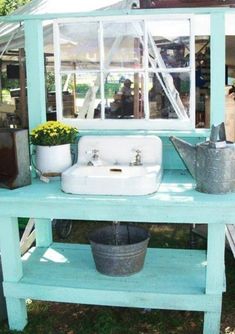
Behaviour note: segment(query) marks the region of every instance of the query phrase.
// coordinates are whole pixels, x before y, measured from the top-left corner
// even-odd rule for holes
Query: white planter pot
[[[63,144],[65,145],[47,146],[43,146],[37,145],[36,148],[36,168],[42,175],[49,176],[57,176],[59,175],[65,170],[72,165],[72,159],[71,155],[70,144]]]

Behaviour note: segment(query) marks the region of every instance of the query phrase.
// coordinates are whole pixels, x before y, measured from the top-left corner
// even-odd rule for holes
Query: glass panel
[[[62,93],[62,103],[63,117],[68,117],[68,118],[77,116],[76,115],[76,110],[74,100],[75,88],[73,78],[73,76],[69,76],[63,75],[62,77],[61,75]]]
[[[149,101],[150,119],[176,119],[185,118],[189,117],[189,107],[190,85],[190,80],[189,73],[173,73],[169,74],[159,73],[160,74],[151,73],[149,77]],[[174,88],[172,88],[172,83],[174,83]]]
[[[190,44],[190,20],[164,20],[162,21],[152,21],[147,23],[148,40],[150,59],[150,66],[154,68],[156,67],[167,68],[174,68],[185,67],[189,66]]]
[[[49,35],[45,40],[44,38],[44,50],[45,72],[46,94],[46,116],[47,120],[56,120],[57,117],[56,112],[57,111],[56,104],[56,97],[55,90],[56,92],[55,81],[55,75],[54,52],[53,35]],[[45,24],[48,24],[52,22],[46,21],[45,20]]]
[[[55,78],[54,69],[50,66],[46,66],[46,93],[47,91],[46,98],[46,118],[48,121],[52,121],[57,119],[57,107],[56,102],[55,83]]]
[[[116,69],[135,68],[141,68],[143,65],[143,56],[142,49],[143,31],[144,31],[142,22],[128,22],[116,23],[110,22],[108,23],[104,23],[104,40],[105,58],[104,60],[105,68]]]
[[[234,24],[235,20],[235,14],[234,12],[230,13],[227,12],[225,15],[225,34],[227,35],[234,36],[235,34],[235,28]]]
[[[195,102],[196,112],[195,119],[196,123],[196,127],[210,127],[210,116],[209,118],[210,110],[210,36],[197,36],[195,40],[195,72],[196,94],[196,98]]]
[[[59,25],[60,36],[60,40],[61,60],[62,70],[68,69],[73,70],[79,69],[86,70],[90,70],[99,69],[100,65],[100,56],[98,44],[98,35],[99,27],[98,23],[76,23],[65,23]]]
[[[117,119],[137,119],[144,118],[143,99],[143,75],[139,73],[132,74],[128,73],[122,74],[113,73],[109,73],[106,78],[105,86],[106,114],[105,112],[106,118]]]
[[[99,74],[92,73],[78,74],[74,74],[68,75],[63,75],[62,78],[63,104],[63,117],[77,117],[82,119],[86,118],[88,119],[99,118],[100,116],[99,103],[100,105],[100,78]]]

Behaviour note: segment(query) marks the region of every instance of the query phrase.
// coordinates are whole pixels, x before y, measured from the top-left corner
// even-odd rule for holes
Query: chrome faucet
[[[136,152],[134,163],[133,161],[132,163],[131,161],[130,166],[138,166],[142,165],[141,150],[138,149],[134,151]]]
[[[99,159],[100,161],[99,156],[99,150],[95,149],[94,148],[91,152],[92,154],[91,158],[88,162],[87,165],[89,166],[93,166],[99,164]]]

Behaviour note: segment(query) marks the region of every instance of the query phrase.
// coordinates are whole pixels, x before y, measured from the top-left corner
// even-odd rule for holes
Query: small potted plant
[[[38,173],[45,176],[56,176],[60,175],[63,171],[72,165],[71,151],[70,144],[74,143],[76,140],[78,132],[77,128],[64,124],[58,121],[49,121],[39,125],[31,131],[30,136],[30,141],[35,147],[36,161],[35,166]]]

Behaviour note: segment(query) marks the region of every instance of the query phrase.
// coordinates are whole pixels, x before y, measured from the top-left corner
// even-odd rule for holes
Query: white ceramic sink
[[[91,136],[83,138],[79,141],[78,150],[78,162],[74,165],[62,173],[61,184],[62,190],[67,193],[78,194],[122,195],[143,195],[152,193],[157,191],[161,181],[162,173],[162,145],[161,141],[158,137],[146,136],[123,136]],[[86,165],[92,160],[92,155],[90,152],[95,149],[98,150],[99,163],[91,166]],[[136,150],[140,150],[141,160],[142,165],[128,165],[136,161]]]
[[[62,188],[65,192],[76,194],[91,194],[114,195],[142,195],[155,192],[160,184],[161,176],[160,166],[155,165],[149,166],[128,166],[124,165],[114,166],[78,166],[74,165],[73,167],[63,173]]]

